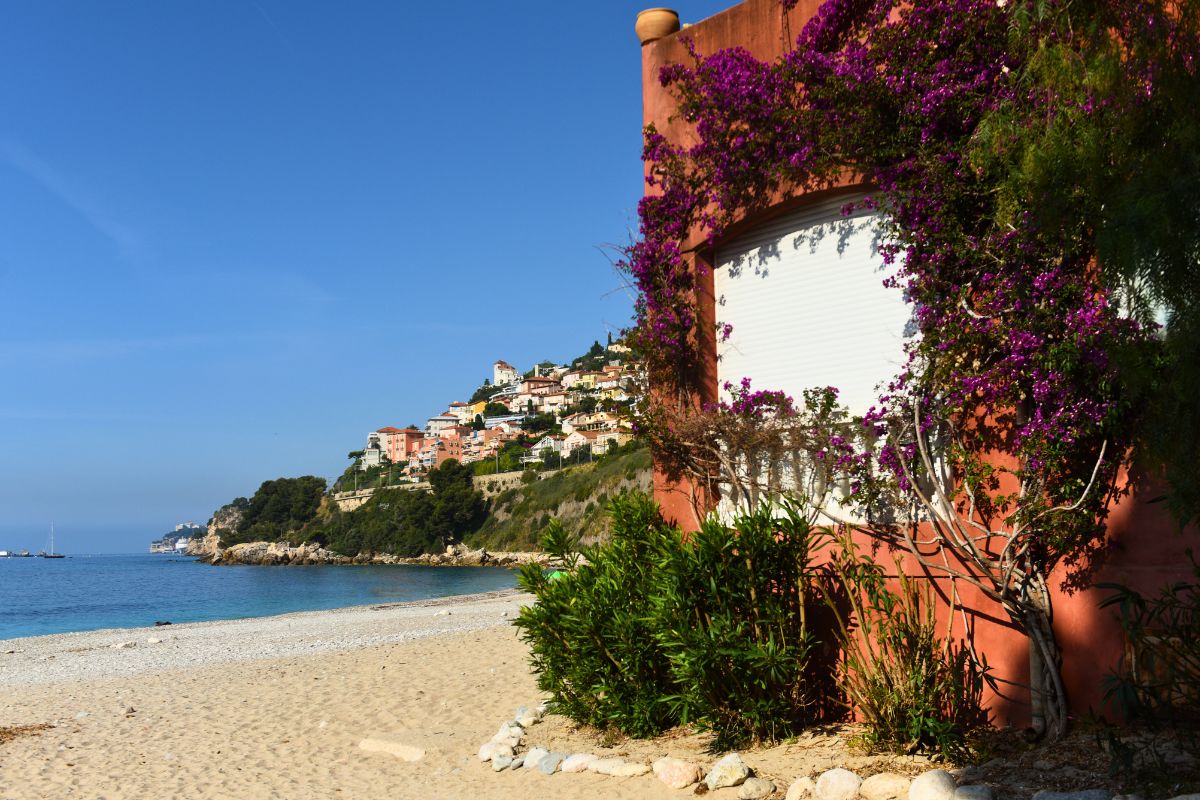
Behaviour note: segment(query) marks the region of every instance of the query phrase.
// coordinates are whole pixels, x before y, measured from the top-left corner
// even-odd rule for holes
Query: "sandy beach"
[[[59,635],[0,641],[0,727],[50,725],[0,744],[0,800],[67,798],[147,800],[153,798],[527,798],[548,795],[567,798],[669,798],[689,793],[669,789],[652,775],[618,779],[591,773],[544,775],[534,770],[496,772],[477,758],[477,750],[519,706],[541,701],[512,620],[529,597],[511,591],[482,596],[251,619]],[[551,715],[530,730],[530,741],[555,750],[613,755],[648,762],[666,754],[711,764],[703,737],[679,735],[650,742],[604,740]],[[794,777],[856,762],[834,736],[747,753],[747,762],[784,788]],[[425,751],[415,762],[360,747],[369,737]],[[725,789],[716,796],[736,797],[736,789]]]

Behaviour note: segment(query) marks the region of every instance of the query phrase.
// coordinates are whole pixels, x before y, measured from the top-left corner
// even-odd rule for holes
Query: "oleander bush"
[[[829,540],[824,530],[810,525],[796,504],[786,503],[779,507],[766,505],[735,518],[730,527],[711,517],[686,541],[669,550],[662,563],[655,597],[656,635],[669,661],[676,694],[671,700],[682,723],[692,721],[715,734],[717,748],[735,747],[748,740],[778,741],[829,715],[832,686],[812,658],[819,643],[810,622],[814,605],[821,607],[814,557]]]
[[[895,577],[890,579],[877,561],[860,553],[848,533],[838,536],[827,568],[836,589],[826,596],[836,620],[842,662],[838,678],[843,692],[865,728],[862,741],[870,748],[906,753],[925,751],[955,761],[971,755],[971,733],[985,726],[988,718],[982,707],[982,693],[987,664],[978,664],[966,646],[938,633],[932,586],[906,575],[898,558],[894,561]]]
[[[816,641],[807,624],[807,607],[814,602],[813,555],[822,538],[792,506],[778,519],[767,508],[737,518],[731,528],[711,519],[686,542],[679,529],[664,522],[656,505],[642,492],[614,497],[609,506],[612,534],[608,543],[583,549],[583,565],[551,579],[534,565],[523,569],[519,585],[537,595],[537,603],[523,611],[517,622],[530,646],[540,689],[551,692],[557,709],[578,722],[617,729],[632,736],[650,736],[679,724],[694,723],[715,733],[718,745],[779,739],[820,718],[827,693],[805,670]],[[545,534],[544,549],[571,568],[575,542],[554,522]]]
[[[519,586],[538,597],[515,621],[528,644],[539,688],[550,693],[556,710],[576,721],[642,738],[685,723],[714,733],[713,747],[724,750],[751,741],[779,741],[815,723],[843,717],[851,706],[866,725],[865,742],[873,748],[933,752],[952,759],[968,754],[971,732],[987,721],[980,705],[985,667],[976,664],[968,649],[938,634],[931,589],[900,573],[894,582],[875,561],[858,553],[852,540],[811,524],[802,505],[786,501],[737,515],[728,526],[712,516],[690,537],[663,521],[657,506],[642,492],[617,496],[608,506],[613,537],[604,544],[579,549],[578,538],[553,520],[544,533],[543,548],[559,565],[549,572],[528,564],[520,573]]]
[[[549,578],[536,563],[524,566],[518,578],[519,587],[536,595],[537,602],[521,611],[516,623],[531,648],[532,665],[540,689],[551,693],[557,711],[580,723],[618,730],[637,737],[650,737],[679,722],[671,697],[676,693],[670,676],[670,664],[656,635],[653,598],[658,589],[658,566],[665,552],[678,547],[680,532],[663,521],[655,505],[642,493],[617,496],[610,505],[611,537],[606,544],[582,549],[587,563],[577,566],[578,538],[566,532],[560,523],[552,521],[543,534],[543,549],[561,562],[568,571]]]

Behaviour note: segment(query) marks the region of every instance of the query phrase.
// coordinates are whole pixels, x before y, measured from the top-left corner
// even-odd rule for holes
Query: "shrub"
[[[682,722],[692,720],[715,733],[718,748],[734,747],[748,739],[777,741],[826,715],[829,682],[809,674],[810,656],[817,642],[809,625],[809,610],[815,594],[814,556],[828,539],[823,530],[813,528],[794,505],[785,504],[781,510],[767,505],[736,518],[730,528],[711,516],[686,543],[668,550],[655,599],[656,633],[670,662],[677,693],[673,701]]]
[[[664,549],[679,541],[679,531],[667,525],[646,495],[631,495],[615,500],[611,506],[612,538],[606,545],[584,549],[588,563],[559,579],[549,580],[538,565],[530,564],[521,569],[518,586],[537,595],[537,603],[522,610],[516,622],[531,649],[532,666],[540,689],[552,693],[556,710],[579,722],[600,727],[614,727],[634,736],[652,736],[675,724],[669,664],[654,633],[656,622],[648,615],[654,590],[656,566]],[[569,568],[575,565],[576,538],[568,536],[557,521],[551,522],[543,536],[543,548]]]
[[[665,524],[655,504],[641,492],[616,496],[610,504],[611,541],[583,550],[587,563],[565,576],[550,580],[535,566],[527,566],[520,575],[520,587],[537,595],[536,604],[522,611],[516,623],[530,646],[539,688],[551,692],[558,710],[580,723],[616,728],[633,736],[650,736],[677,724],[693,722],[716,733],[718,746],[753,739],[778,739],[819,718],[824,711],[822,682],[805,673],[815,641],[807,622],[813,587],[812,557],[822,538],[792,507],[778,520],[766,509],[738,518],[732,528],[710,519],[693,538],[685,542],[678,528]],[[555,520],[547,529],[542,547],[569,567],[573,564],[574,542]]]
[[[843,662],[839,677],[842,690],[866,726],[865,741],[870,747],[910,753],[920,750],[939,753],[945,758],[957,759],[970,754],[969,733],[987,722],[981,704],[985,665],[978,665],[966,648],[938,635],[932,588],[904,574],[898,558],[895,562],[898,584],[896,591],[888,588],[883,568],[872,559],[860,555],[848,533],[839,537],[828,569],[836,577],[839,591],[826,596],[836,619]]]

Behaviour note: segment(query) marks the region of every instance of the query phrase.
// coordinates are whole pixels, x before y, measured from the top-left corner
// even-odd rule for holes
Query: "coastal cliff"
[[[236,530],[241,521],[247,501],[242,497],[216,510],[207,525],[207,532],[205,536],[191,539],[185,551],[186,555],[199,557],[211,560],[220,556],[223,550],[222,536]]]
[[[541,532],[552,517],[587,544],[602,541],[608,536],[605,510],[609,499],[630,490],[648,491],[651,481],[650,455],[645,448],[629,446],[595,461],[545,473],[523,472],[517,485],[502,490],[486,501],[467,472],[454,464],[456,479],[428,492],[399,489],[379,490],[352,511],[342,511],[321,486],[308,479],[282,479],[266,482],[250,501],[242,497],[216,511],[208,525],[208,535],[189,546],[188,553],[213,564],[292,565],[339,564],[387,564],[516,566],[527,562],[546,563],[538,550]],[[463,542],[444,547],[443,542]]]

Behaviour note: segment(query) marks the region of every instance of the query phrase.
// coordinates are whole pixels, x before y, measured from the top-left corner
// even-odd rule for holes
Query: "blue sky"
[[[640,2],[500,3],[303,2],[276,0],[72,3],[44,1],[7,7],[0,42],[0,343],[0,548],[42,548],[52,521],[61,551],[134,552],[181,520],[205,521],[216,507],[276,476],[338,474],[370,429],[420,421],[470,392],[501,357],[523,367],[543,358],[566,359],[629,322],[632,300],[610,265],[606,245],[628,241],[640,192],[640,51],[632,30]],[[729,4],[695,1],[680,11],[695,22]]]

